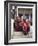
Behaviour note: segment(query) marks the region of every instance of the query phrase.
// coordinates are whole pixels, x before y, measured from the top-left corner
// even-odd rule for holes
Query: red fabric
[[[28,32],[30,28],[28,23],[24,22],[19,22],[21,23],[18,23],[16,27],[16,31],[19,31],[21,28],[22,26],[23,31]],[[20,26],[21,26],[21,27],[20,28]]]
[[[29,26],[26,22],[25,24],[24,22],[23,31],[28,32],[29,30]]]

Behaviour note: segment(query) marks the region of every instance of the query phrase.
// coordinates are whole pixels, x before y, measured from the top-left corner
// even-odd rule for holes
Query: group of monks
[[[14,27],[15,31],[18,31],[16,32],[21,31],[25,34],[25,35],[28,34],[29,30],[30,32],[30,23],[28,19],[24,19],[21,17],[17,16],[14,22]]]

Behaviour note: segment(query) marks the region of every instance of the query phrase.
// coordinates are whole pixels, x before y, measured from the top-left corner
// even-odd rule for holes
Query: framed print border
[[[37,2],[31,2],[27,1],[29,2],[25,1],[4,1],[4,43],[5,45],[12,44],[28,44],[33,43],[37,43]],[[12,2],[19,3],[30,3],[28,4],[32,3],[31,4],[36,4],[35,7],[35,16],[36,14],[35,19],[35,41],[29,42],[19,42],[15,43],[17,42],[13,43],[8,43],[8,4],[9,2],[14,3]],[[33,5],[29,5],[31,6]],[[28,5],[27,4],[27,6],[28,6]]]

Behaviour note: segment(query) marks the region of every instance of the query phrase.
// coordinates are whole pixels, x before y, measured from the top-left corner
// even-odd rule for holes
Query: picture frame
[[[5,45],[8,45],[8,44],[30,44],[30,43],[37,43],[37,2],[29,2],[29,1],[4,1],[4,43]],[[11,33],[11,30],[14,30],[12,29],[11,24],[12,22],[11,22],[11,18],[16,19],[14,18],[15,16],[14,15],[17,15],[18,16],[19,14],[22,15],[23,12],[19,12],[21,8],[22,10],[24,9],[27,11],[30,9],[32,15],[32,21],[33,21],[33,23],[32,22],[33,26],[32,27],[33,28],[33,34],[32,34],[33,39],[32,38],[21,38],[21,39],[17,39],[17,40],[11,40],[10,42],[9,41],[11,39],[11,36],[13,34],[13,32]],[[28,12],[23,13],[27,16],[28,14],[27,14]],[[17,7],[17,10],[14,9]],[[10,16],[12,14],[13,16]],[[28,9],[28,10],[26,10],[26,9]],[[27,8],[25,9],[25,8]],[[16,13],[18,13],[16,14]],[[22,41],[22,40],[24,40]],[[13,7],[14,6],[14,7]],[[29,12],[30,13],[30,12]],[[21,14],[20,13],[21,13]],[[26,14],[25,14],[26,13]],[[28,18],[28,17],[27,17]],[[16,41],[16,42],[15,42]]]

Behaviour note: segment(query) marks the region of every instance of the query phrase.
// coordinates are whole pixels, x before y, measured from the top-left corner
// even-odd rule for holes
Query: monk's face
[[[17,21],[21,21],[21,18],[19,16],[15,19],[17,19]]]

